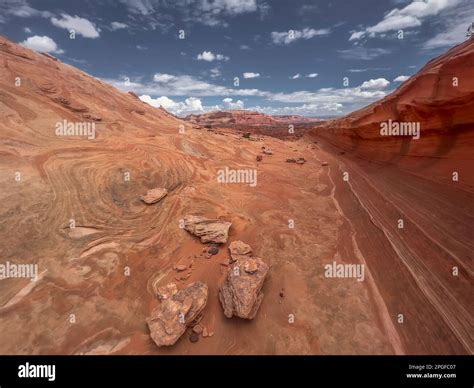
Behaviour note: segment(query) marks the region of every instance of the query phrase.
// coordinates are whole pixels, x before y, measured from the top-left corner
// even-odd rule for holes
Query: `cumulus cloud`
[[[115,21],[110,24],[110,28],[114,31],[122,29],[124,29],[128,28],[128,25],[124,23]]]
[[[203,51],[202,53],[198,54],[197,58],[198,60],[202,60],[210,62],[217,60],[217,61],[228,60],[230,58],[221,54],[214,54],[213,52],[209,51]]]
[[[167,110],[167,111],[179,116],[183,116],[191,114],[199,114],[211,111],[244,109],[244,102],[241,100],[234,100],[233,98],[227,97],[223,99],[221,104],[208,106],[204,106],[200,98],[190,97],[182,101],[176,101],[166,96],[162,96],[157,98],[153,98],[148,95],[141,95],[139,98],[143,101],[156,108],[162,107]]]
[[[384,78],[379,78],[377,79],[371,79],[362,83],[360,87],[362,89],[383,89],[387,87],[390,83],[390,81],[389,81]]]
[[[302,74],[298,73],[290,77],[290,79],[298,79],[302,76],[300,75]]]
[[[139,95],[148,96],[141,99],[156,106],[162,106],[176,114],[188,113],[193,109],[200,110],[199,106],[195,100],[175,102],[178,106],[165,99],[154,99],[149,96],[165,96],[169,99],[173,96],[193,96],[193,98],[200,98],[212,96],[221,96],[225,97],[221,105],[210,106],[201,105],[204,111],[224,109],[243,109],[243,100],[233,100],[231,96],[257,96],[271,102],[282,103],[288,106],[287,112],[294,108],[294,104],[302,104],[307,106],[301,108],[301,112],[310,110],[329,115],[335,112],[346,113],[366,105],[387,95],[386,89],[388,81],[383,79],[369,80],[356,87],[350,88],[323,88],[313,91],[300,91],[275,93],[256,89],[233,89],[203,81],[188,75],[174,75],[158,73],[153,77],[155,81],[147,82],[136,80],[125,83],[123,79],[106,79],[103,80],[124,91],[132,91]]]
[[[308,78],[316,78],[318,75],[318,73],[311,73],[306,76]]]
[[[241,100],[234,101],[233,99],[228,97],[229,98],[224,98],[222,102],[223,109],[227,110],[234,109],[244,109],[244,102]]]
[[[71,16],[67,14],[61,14],[61,20],[55,17],[51,18],[52,24],[57,27],[62,28],[69,30],[74,30],[77,34],[81,35],[86,38],[97,38],[100,36],[99,31],[92,22],[84,18],[76,16]]]
[[[376,24],[359,31],[353,31],[348,41],[355,41],[367,36],[372,37],[378,34],[394,31],[401,29],[411,28],[420,26],[425,18],[438,15],[442,11],[457,5],[462,0],[414,0],[401,9],[395,8],[385,14],[382,20]]]
[[[60,54],[64,53],[64,50],[60,49],[54,40],[47,36],[40,36],[36,35],[31,37],[30,37],[25,40],[20,44],[23,46],[35,50],[39,52],[51,53]]]
[[[243,75],[244,78],[247,79],[256,78],[260,77],[260,73],[250,72],[244,72]]]
[[[138,98],[143,101],[152,106],[156,108],[162,107],[168,111],[176,115],[180,115],[194,113],[200,113],[204,112],[201,100],[199,98],[191,97],[187,98],[183,101],[175,101],[165,96],[153,99],[150,95],[142,95]]]
[[[321,29],[305,28],[302,30],[291,30],[283,32],[271,32],[271,37],[274,44],[283,45],[287,45],[301,39],[307,40],[313,38],[317,36],[324,36],[330,34],[330,29]]]
[[[401,75],[397,77],[392,81],[395,82],[404,82],[410,78],[409,76],[408,76]]]

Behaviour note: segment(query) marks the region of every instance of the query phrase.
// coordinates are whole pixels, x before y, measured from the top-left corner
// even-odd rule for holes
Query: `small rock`
[[[189,338],[190,342],[195,343],[199,341],[199,335],[193,331],[193,333],[192,331]]]
[[[187,269],[187,266],[183,265],[178,265],[174,267],[175,270],[179,272],[184,271]]]
[[[244,267],[245,272],[249,273],[253,273],[257,271],[258,270],[258,266],[256,261],[254,259],[250,259],[245,262]]]
[[[282,290],[279,294],[280,297],[283,298],[285,296],[283,291]]]
[[[211,246],[209,250],[208,249],[208,253],[211,255],[215,255],[218,254],[219,250],[217,246]]]
[[[292,158],[289,158],[285,160],[287,161],[285,162],[290,163],[296,163],[296,159]]]
[[[256,158],[257,161],[262,161],[263,158],[262,155],[257,155]]]
[[[241,241],[237,240],[236,241],[232,241],[229,245],[229,249],[231,257],[231,261],[236,261],[242,258],[247,258],[252,256],[252,250],[251,246]]]
[[[156,189],[149,190],[146,195],[140,197],[141,200],[147,204],[153,204],[159,201],[168,194],[168,191],[164,188],[154,188]]]
[[[156,290],[156,294],[158,298],[158,299],[163,300],[167,299],[176,294],[178,291],[177,285],[174,283],[170,283],[166,285],[161,287],[160,287]]]
[[[243,134],[243,138],[249,139],[251,134],[250,132],[247,132]]]
[[[296,163],[299,164],[303,164],[307,161],[302,157],[300,157],[297,161],[296,159]]]
[[[324,166],[328,166],[328,162],[322,162],[322,164],[320,165]]]
[[[208,332],[206,327],[203,328],[202,336],[204,337],[208,337]]]
[[[197,334],[201,334],[203,331],[203,327],[199,324],[198,324],[194,326],[192,330]]]
[[[208,334],[208,337],[212,337],[214,334],[213,330],[212,332],[211,330]]]

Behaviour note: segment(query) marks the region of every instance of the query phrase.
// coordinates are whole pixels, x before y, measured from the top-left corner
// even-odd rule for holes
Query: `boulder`
[[[219,291],[219,297],[224,311],[224,315],[229,318],[235,316],[246,319],[254,319],[264,296],[261,290],[269,268],[267,264],[260,258],[242,258],[237,261],[229,268],[227,277]]]
[[[152,311],[151,316],[147,318],[147,322],[150,332],[151,337],[158,347],[165,346],[171,346],[184,334],[186,330],[198,317],[206,306],[208,295],[208,289],[207,285],[201,282],[195,282],[166,299],[163,299],[160,305]]]
[[[148,191],[146,195],[140,197],[141,200],[147,204],[153,204],[159,201],[168,194],[168,191],[164,188],[156,188]]]
[[[229,245],[229,249],[232,261],[236,261],[243,258],[244,259],[251,257],[253,252],[251,246],[241,241],[237,240],[238,241],[232,241]]]
[[[228,238],[228,232],[232,222],[223,221],[215,219],[208,219],[204,217],[192,215],[188,215],[184,217],[184,229],[194,235],[200,238],[202,243],[208,243],[208,242],[221,244],[222,243],[226,243]]]

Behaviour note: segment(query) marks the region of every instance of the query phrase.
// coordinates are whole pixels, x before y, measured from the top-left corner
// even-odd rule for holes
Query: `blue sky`
[[[432,58],[465,39],[465,31],[474,18],[474,2],[470,0],[362,0],[355,1],[281,0],[87,0],[74,2],[69,0],[0,0],[0,34],[29,48],[50,53],[68,63],[125,91],[133,91],[145,101],[155,106],[162,106],[175,114],[182,115],[220,109],[249,109],[271,114],[298,114],[310,116],[328,116],[348,113],[385,96]]]

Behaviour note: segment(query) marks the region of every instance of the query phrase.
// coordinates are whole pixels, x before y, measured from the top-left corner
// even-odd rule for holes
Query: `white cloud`
[[[389,50],[381,48],[368,48],[357,46],[352,48],[343,50],[337,50],[344,59],[368,60],[371,60],[380,56],[388,54],[391,52]]]
[[[234,99],[229,97],[224,98],[221,104],[210,106],[203,106],[201,98],[189,97],[182,101],[176,101],[166,96],[162,96],[154,99],[148,95],[141,95],[139,98],[143,101],[154,107],[159,108],[160,106],[172,113],[179,116],[184,116],[190,114],[198,114],[211,111],[228,110],[240,110],[244,109],[244,102],[241,100],[234,101]]]
[[[174,76],[169,74],[158,73],[153,76],[153,81],[149,82],[143,82],[140,80],[132,80],[127,83],[122,79],[104,79],[104,81],[109,83],[121,90],[134,92],[138,95],[143,95],[159,96],[163,95],[168,96],[260,96],[264,96],[269,93],[255,89],[246,89],[242,88],[234,89],[203,81],[193,76],[185,75]]]
[[[110,24],[110,28],[114,31],[122,29],[124,29],[128,28],[128,25],[124,23],[115,21]]]
[[[48,11],[41,11],[34,8],[30,6],[26,0],[2,0],[0,3],[0,22],[6,22],[6,16],[13,16],[25,18],[34,17],[41,17],[48,18],[54,15]]]
[[[313,116],[327,116],[340,115],[344,112],[342,111],[343,105],[337,102],[327,103],[322,102],[318,103],[306,103],[302,105],[277,107],[271,106],[262,107],[258,106],[246,108],[250,111],[255,111],[271,115],[290,115]]]
[[[308,78],[316,78],[318,75],[318,73],[311,73],[306,76]]]
[[[202,53],[198,54],[197,59],[206,61],[211,62],[215,60],[220,61],[225,60],[229,60],[229,57],[225,56],[221,54],[215,54],[210,51],[203,51]]]
[[[401,75],[397,77],[392,81],[395,82],[404,82],[410,78],[409,76],[408,76]]]
[[[86,38],[97,38],[100,36],[99,31],[92,22],[86,19],[76,16],[71,16],[67,14],[61,14],[61,20],[55,17],[51,18],[51,23],[57,27],[75,31],[77,34],[81,35]]]
[[[300,75],[302,74],[298,73],[290,77],[290,79],[298,79],[302,76]]]
[[[424,43],[423,48],[428,50],[454,46],[466,39],[466,31],[469,25],[473,22],[474,8],[474,2],[471,0],[465,0],[458,6],[443,13],[443,18],[438,20],[436,24],[441,31]]]
[[[166,83],[175,79],[177,78],[173,75],[162,73],[156,73],[153,78],[154,81],[157,82],[162,82]]]
[[[139,98],[143,101],[156,108],[162,107],[173,114],[180,115],[194,113],[200,113],[204,112],[201,100],[199,98],[191,97],[187,98],[183,101],[177,102],[165,96],[163,96],[154,99],[148,95],[141,95]]]
[[[175,16],[173,14],[177,12],[182,20],[187,23],[198,23],[213,27],[214,26],[227,26],[226,18],[235,16],[246,13],[251,13],[255,12],[264,15],[268,8],[263,3],[257,4],[257,0],[175,0],[171,1],[155,0],[119,0],[127,7],[129,12],[147,22],[153,29],[160,24],[161,20]]]
[[[378,34],[384,33],[401,29],[411,28],[420,26],[425,18],[438,15],[442,11],[457,5],[461,0],[414,0],[401,9],[395,8],[385,14],[385,15],[381,21],[373,26],[367,27],[360,31],[353,31],[349,39],[351,41],[358,40],[367,36],[372,37]]]
[[[221,69],[220,71],[219,67],[217,67],[210,69],[209,72],[211,78],[216,78],[220,76],[221,76]]]
[[[223,106],[222,104],[223,109],[228,110],[240,110],[244,109],[244,102],[241,100],[234,101],[232,98],[224,98],[223,101]]]
[[[375,90],[386,88],[390,83],[390,81],[389,81],[384,78],[380,78],[376,79],[371,79],[362,83],[360,86],[361,89],[377,89]]]
[[[291,30],[284,32],[272,32],[271,36],[273,43],[281,45],[285,44],[286,45],[294,42],[300,39],[304,39],[307,40],[317,36],[322,36],[330,34],[330,29],[318,29],[318,30],[311,28],[305,28],[302,30]]]
[[[228,100],[232,96],[256,96],[264,98],[268,101],[288,104],[287,109],[280,114],[291,114],[299,109],[294,104],[304,104],[300,108],[300,114],[311,111],[313,115],[329,115],[337,113],[347,113],[386,96],[388,92],[384,90],[377,90],[386,88],[388,81],[382,79],[382,81],[370,80],[356,87],[338,88],[323,88],[313,91],[296,91],[288,93],[275,93],[254,89],[233,89],[199,80],[193,76],[185,75],[173,76],[175,75],[156,73],[153,82],[143,82],[139,80],[132,81],[128,85],[122,80],[105,79],[105,81],[122,90],[134,92],[138,95],[155,96],[190,96],[194,98],[210,96],[221,96],[225,97],[221,105],[209,106],[201,105],[204,111],[224,109],[243,109],[243,102],[239,100]],[[191,113],[191,105],[193,109],[199,110],[198,104],[190,104],[195,100],[177,102],[172,100],[176,105],[165,99],[154,99],[150,97],[142,97],[144,101],[157,105],[162,105],[167,109],[177,114]]]
[[[32,32],[32,30],[28,27],[24,27],[24,32],[27,33],[31,34]]]
[[[27,38],[25,41],[21,42],[22,46],[35,50],[39,52],[51,53],[60,54],[64,53],[64,50],[59,49],[59,48],[54,40],[47,36],[39,36],[35,35],[35,36]]]
[[[260,77],[260,73],[250,72],[244,72],[243,75],[244,78],[247,79],[256,78]]]
[[[137,44],[136,47],[138,50],[145,51],[143,50],[148,50],[148,47],[146,46]]]

